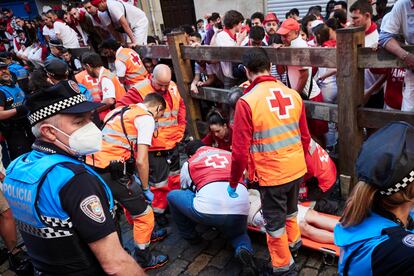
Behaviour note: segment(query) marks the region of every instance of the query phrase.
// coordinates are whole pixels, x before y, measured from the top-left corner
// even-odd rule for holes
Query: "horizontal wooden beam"
[[[137,46],[134,48],[139,54],[141,58],[150,58],[159,59],[157,58],[166,59],[171,59],[169,48],[167,45],[154,45],[150,46]]]
[[[398,68],[405,67],[404,63],[394,55],[390,53],[386,50],[380,47],[376,52],[371,48],[359,48],[358,51],[358,68]],[[403,48],[409,52],[414,53],[414,46],[404,46]]]
[[[228,102],[228,98],[229,90],[217,88],[209,87],[199,87],[198,89],[199,93],[195,93],[191,91],[190,92],[191,97],[202,100],[210,101],[220,103],[227,104]]]
[[[310,66],[332,68],[336,68],[336,48],[280,48],[278,49],[270,47],[262,47],[267,53],[272,63],[280,65],[306,66]],[[206,46],[190,47],[192,46],[181,46],[182,53],[184,58],[193,60],[218,61],[222,61],[241,62],[241,58],[245,52],[252,48],[250,47],[228,47]]]
[[[358,124],[360,127],[375,128],[380,128],[391,122],[396,121],[404,121],[414,125],[414,112],[393,111],[387,110],[367,108],[358,108]]]

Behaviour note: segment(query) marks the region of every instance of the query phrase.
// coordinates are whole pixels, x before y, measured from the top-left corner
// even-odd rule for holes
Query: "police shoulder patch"
[[[106,220],[105,213],[104,213],[100,199],[95,195],[93,195],[86,198],[80,203],[80,207],[83,213],[90,218],[95,221],[99,223],[104,223]]]
[[[71,80],[68,80],[68,83],[69,85],[75,92],[80,93],[80,89],[77,83]]]
[[[405,236],[402,241],[404,245],[405,245],[409,247],[414,247],[414,234],[410,234],[406,236]]]

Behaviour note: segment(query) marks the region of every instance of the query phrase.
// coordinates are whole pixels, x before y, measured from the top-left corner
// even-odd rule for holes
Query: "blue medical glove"
[[[233,198],[237,198],[239,196],[236,192],[236,188],[232,188],[229,184],[227,190],[227,191],[230,197]]]
[[[144,195],[147,200],[151,203],[153,201],[154,197],[154,195],[149,188],[147,190],[143,190]]]

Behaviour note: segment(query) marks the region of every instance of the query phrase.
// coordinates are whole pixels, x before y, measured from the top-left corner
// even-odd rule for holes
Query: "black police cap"
[[[367,140],[363,145],[358,157],[356,164],[356,169],[359,180],[363,181],[379,189],[381,194],[386,196],[391,195],[407,187],[410,183],[414,182],[414,127],[406,122],[393,122],[384,127],[371,136]]]
[[[29,96],[26,101],[25,104],[29,112],[29,120],[32,126],[39,122],[57,114],[75,114],[89,112],[103,105],[104,104],[87,101],[85,96],[81,93],[78,85],[74,81],[68,80],[70,81],[63,81],[51,87],[39,91]]]
[[[55,75],[62,76],[68,73],[69,68],[66,62],[60,59],[56,58],[50,58],[44,62],[44,67],[45,71],[51,74]]]

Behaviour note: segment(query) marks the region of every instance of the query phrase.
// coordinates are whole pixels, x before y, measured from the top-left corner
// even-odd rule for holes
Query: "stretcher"
[[[339,257],[340,251],[339,247],[334,244],[316,242],[306,237],[302,236],[301,238],[302,240],[302,244],[304,247],[312,249],[321,252],[323,255],[323,260],[325,264],[329,265],[333,265],[336,261],[336,257]],[[248,229],[252,231],[258,232],[265,233],[265,231],[264,227],[259,227],[252,225],[248,225]],[[338,216],[337,216],[321,213],[319,212],[320,215],[336,219],[340,220]],[[302,205],[306,206],[309,206],[309,203],[305,203]]]

